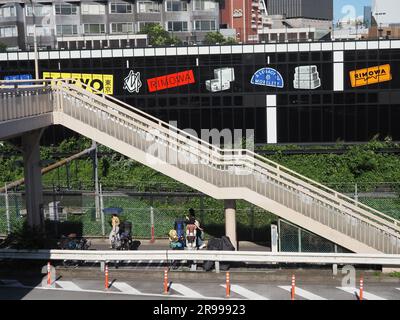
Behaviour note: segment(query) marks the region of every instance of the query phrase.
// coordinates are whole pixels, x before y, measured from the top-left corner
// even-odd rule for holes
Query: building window
[[[138,12],[141,13],[159,13],[160,11],[159,5],[157,2],[149,1],[139,1],[138,4]]]
[[[81,6],[82,14],[85,15],[104,15],[105,13],[105,7],[104,5],[96,4],[82,4]]]
[[[32,5],[27,5],[26,8],[26,15],[29,16],[34,16],[32,15],[39,16],[44,16],[51,15],[52,13],[52,7],[51,5],[47,6],[39,6],[35,5],[32,11]]]
[[[194,3],[194,10],[201,11],[208,11],[215,10],[216,8],[216,4],[214,1],[204,0],[195,0]]]
[[[167,24],[167,31],[174,32],[179,32],[188,31],[188,25],[187,21],[168,21]]]
[[[194,29],[197,31],[211,31],[216,30],[216,24],[215,20],[199,20],[194,22]]]
[[[167,1],[166,3],[166,7],[168,12],[185,11],[187,11],[187,3],[183,1]]]
[[[36,26],[36,35],[39,36],[51,36],[52,34],[52,28],[48,26]],[[32,25],[28,25],[27,28],[27,35],[30,36],[34,36],[34,26]]]
[[[141,32],[145,30],[143,29],[147,26],[158,24],[161,24],[158,22],[139,22],[138,27],[138,31]]]
[[[0,29],[0,37],[4,38],[7,37],[17,37],[18,35],[17,26],[1,26]]]
[[[1,18],[16,17],[16,10],[15,6],[11,6],[7,7],[4,7],[0,8],[0,16]]]
[[[111,3],[110,6],[110,13],[126,14],[131,13],[132,13],[132,6],[131,4],[119,3]]]
[[[77,13],[77,7],[76,5],[68,4],[55,4],[55,11],[56,15],[76,15]]]
[[[103,24],[84,24],[84,33],[87,34],[104,34],[105,32],[105,25]]]
[[[74,35],[77,35],[78,33],[78,26],[76,25],[58,25],[57,24],[56,29],[57,36]]]
[[[132,33],[134,32],[134,28],[132,23],[112,23],[111,26],[111,32],[114,33]]]

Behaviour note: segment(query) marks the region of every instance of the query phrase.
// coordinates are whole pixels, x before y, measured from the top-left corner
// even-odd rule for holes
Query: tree
[[[178,45],[182,41],[175,36],[171,36],[168,31],[165,30],[160,24],[155,23],[146,25],[140,33],[143,34],[147,34],[148,36],[148,40],[150,45],[155,46]]]
[[[7,46],[8,45],[3,44],[5,43],[0,42],[0,52],[6,52]]]
[[[208,45],[221,44],[235,44],[237,43],[235,39],[233,37],[225,38],[220,32],[216,31],[215,32],[211,32],[207,33],[205,37],[203,42]]]
[[[203,43],[209,45],[218,44],[216,43],[220,44],[224,43],[225,39],[225,38],[220,32],[216,31],[217,32],[208,32],[205,37]]]

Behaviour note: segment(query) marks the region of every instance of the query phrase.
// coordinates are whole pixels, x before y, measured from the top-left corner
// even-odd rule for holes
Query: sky
[[[363,10],[364,6],[366,6],[371,5],[372,1],[373,0],[334,0],[334,16],[335,16],[334,20],[337,21],[345,18],[347,21],[349,16],[351,18],[363,16]],[[341,11],[344,10],[344,12]]]

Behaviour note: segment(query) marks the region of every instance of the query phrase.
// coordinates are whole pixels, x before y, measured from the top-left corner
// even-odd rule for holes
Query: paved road
[[[214,300],[225,299],[225,284],[220,281],[201,281],[196,283],[183,280],[169,283],[169,294],[164,296],[162,281],[158,281],[142,279],[134,280],[110,279],[111,284],[109,289],[105,291],[103,279],[90,279],[68,278],[63,277],[55,282],[52,288],[43,288],[39,279],[29,279],[19,280],[1,278],[0,283],[0,299],[94,299],[98,300],[119,299],[132,299],[136,300],[151,299],[210,299]],[[233,282],[231,284],[231,300],[237,299],[264,300],[290,300],[290,284],[275,282],[271,283],[243,282]],[[360,291],[356,288],[350,288],[338,286],[333,283],[325,284],[309,284],[303,281],[300,285],[296,286],[296,300],[357,300],[356,293]],[[364,298],[368,300],[400,300],[400,283],[365,283]]]

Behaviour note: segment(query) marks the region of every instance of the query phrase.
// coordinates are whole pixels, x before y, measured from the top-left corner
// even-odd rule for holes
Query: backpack
[[[185,221],[181,219],[179,219],[175,221],[174,225],[174,229],[176,230],[178,238],[180,239],[185,237]]]

